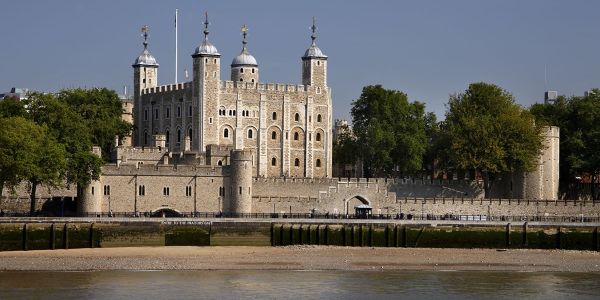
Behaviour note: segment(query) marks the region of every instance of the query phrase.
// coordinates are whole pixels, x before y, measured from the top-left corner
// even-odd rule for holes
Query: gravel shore
[[[449,249],[414,248],[372,248],[312,246],[264,247],[213,247],[179,247],[109,248],[0,252],[0,271],[32,270],[41,271],[133,270],[225,270],[246,269],[263,270],[280,269],[303,270],[452,270],[566,272],[600,272],[600,252],[585,251],[543,250]]]

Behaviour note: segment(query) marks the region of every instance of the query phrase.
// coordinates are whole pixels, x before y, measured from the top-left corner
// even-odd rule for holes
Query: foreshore
[[[87,271],[110,270],[276,270],[383,270],[468,271],[520,271],[543,272],[600,272],[600,252],[584,251],[504,249],[459,249],[342,247],[320,246],[256,247],[198,247],[184,246],[182,247],[139,247],[50,250],[0,252],[0,271]]]

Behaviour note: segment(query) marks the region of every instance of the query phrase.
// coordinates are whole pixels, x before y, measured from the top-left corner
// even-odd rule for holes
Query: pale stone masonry
[[[216,48],[208,40],[208,27],[206,27],[204,40],[193,54],[193,79],[189,82],[158,86],[158,65],[147,49],[147,42],[141,56],[134,62],[134,104],[133,115],[135,130],[133,140],[136,147],[155,146],[154,136],[165,135],[165,148],[172,152],[194,151],[202,155],[209,145],[225,146],[238,150],[248,150],[252,152],[253,177],[331,177],[332,128],[332,106],[331,91],[327,84],[327,58],[315,44],[316,37],[313,32],[313,43],[302,58],[302,85],[266,83],[259,82],[259,68],[255,58],[247,51],[245,30],[242,52],[231,63],[231,80],[221,80],[221,57]],[[190,149],[184,149],[186,137],[190,139]]]

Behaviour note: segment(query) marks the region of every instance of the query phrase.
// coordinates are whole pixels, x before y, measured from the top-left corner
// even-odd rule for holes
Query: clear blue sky
[[[51,1],[20,0],[16,1],[2,1],[0,23],[0,91],[4,92],[14,86],[49,92],[72,87],[107,87],[121,92],[124,85],[132,86],[132,63],[142,48],[139,28],[146,23],[151,27],[149,48],[160,64],[159,84],[173,83],[174,79],[174,11],[179,8],[179,68],[181,81],[184,68],[191,70],[191,54],[202,39],[203,13],[208,10],[211,19],[210,38],[222,55],[222,79],[229,79],[229,64],[241,47],[239,30],[242,23],[249,26],[249,50],[258,60],[262,82],[301,83],[300,58],[310,42],[311,17],[316,15],[319,29],[318,45],[329,57],[329,85],[333,88],[334,118],[350,118],[351,101],[359,96],[363,85],[379,84],[406,92],[410,99],[425,102],[428,110],[442,117],[449,94],[465,90],[470,82],[483,81],[497,84],[514,94],[518,102],[525,106],[541,100],[546,89],[544,71],[547,65],[548,88],[566,95],[581,95],[586,90],[600,85],[600,1],[509,0],[367,1],[258,1],[108,1],[55,0]]]

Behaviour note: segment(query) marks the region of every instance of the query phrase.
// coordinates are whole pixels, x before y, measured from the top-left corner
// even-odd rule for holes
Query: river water
[[[510,272],[372,271],[278,271],[232,270],[228,271],[111,271],[75,272],[0,272],[0,299],[277,299],[388,299],[400,297],[414,299],[479,299],[483,298],[572,299],[600,299],[600,273],[544,273]]]

